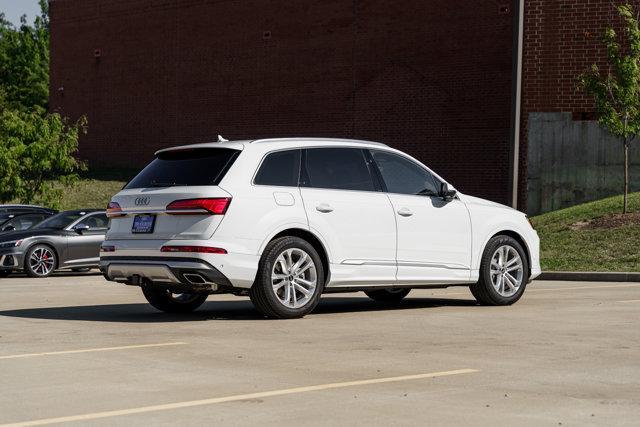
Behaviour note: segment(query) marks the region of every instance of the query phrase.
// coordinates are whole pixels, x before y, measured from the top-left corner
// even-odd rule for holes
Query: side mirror
[[[13,225],[9,225],[7,226],[1,230],[4,232],[15,231],[15,227]]]
[[[84,224],[79,224],[75,226],[74,225],[73,229],[76,233],[81,234],[86,231],[90,229],[90,228],[88,225]]]
[[[440,187],[439,196],[443,198],[445,200],[449,200],[453,199],[456,195],[457,191],[453,189],[449,189],[448,184],[443,182]]]

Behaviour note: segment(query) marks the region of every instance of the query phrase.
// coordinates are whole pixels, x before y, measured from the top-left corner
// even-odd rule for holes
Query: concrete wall
[[[528,149],[527,212],[531,215],[542,213],[609,196],[622,193],[623,189],[623,144],[611,136],[594,121],[572,121],[572,113],[530,113],[528,119]],[[633,141],[630,151],[630,183],[631,191],[640,191],[640,141]]]

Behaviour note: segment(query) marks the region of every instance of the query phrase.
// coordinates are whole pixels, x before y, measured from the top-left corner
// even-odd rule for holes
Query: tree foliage
[[[21,25],[17,28],[2,18],[0,18],[0,84],[4,93],[4,101],[7,108],[30,111],[37,110],[41,113],[45,113],[47,109],[49,92],[49,33],[48,4],[46,0],[40,0],[41,10],[41,15],[36,17],[33,25],[28,25],[24,15],[21,19]]]
[[[616,7],[623,22],[623,37],[619,37],[613,27],[609,27],[604,31],[603,42],[606,48],[607,67],[603,71],[597,64],[593,64],[590,70],[579,77],[579,86],[595,99],[595,103],[599,123],[613,135],[618,137],[622,141],[624,153],[624,200],[623,213],[627,213],[629,180],[628,167],[628,149],[630,144],[640,132],[640,29],[638,18],[630,4],[625,4]]]
[[[73,156],[78,150],[78,135],[86,129],[86,120],[82,119],[72,124],[58,114],[43,114],[4,110],[0,115],[0,168],[0,201],[16,200],[25,203],[39,203],[57,208],[63,188],[55,182],[65,185],[70,185],[78,179],[77,172],[83,168],[83,164]]]
[[[58,206],[61,194],[65,187],[74,183],[78,178],[78,172],[85,168],[84,164],[75,157],[78,150],[78,136],[86,131],[87,120],[83,117],[76,122],[72,122],[56,113],[48,113],[49,61],[49,33],[48,4],[46,0],[40,0],[41,12],[32,25],[27,24],[25,16],[21,17],[21,25],[17,28],[0,16],[0,203],[15,201],[26,203],[39,203],[54,207]]]

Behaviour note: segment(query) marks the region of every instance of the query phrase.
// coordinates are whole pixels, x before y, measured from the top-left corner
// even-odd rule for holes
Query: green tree
[[[629,175],[629,146],[640,132],[640,29],[638,18],[630,4],[625,4],[616,7],[618,12],[624,24],[623,37],[619,37],[613,27],[608,27],[604,32],[603,42],[606,47],[607,67],[604,71],[596,64],[592,65],[591,69],[579,77],[579,86],[588,94],[594,97],[599,123],[622,142],[624,153],[624,192],[623,213],[627,213],[628,209]]]
[[[40,0],[41,15],[36,18],[33,26],[27,24],[25,16],[21,17],[21,25],[17,28],[5,20],[0,12],[0,203],[15,201],[26,203],[40,203],[54,207],[58,207],[64,187],[71,185],[78,179],[78,172],[86,167],[75,156],[78,150],[78,136],[86,131],[86,117],[73,122],[56,114],[48,114],[49,58],[49,33],[48,4],[46,0]]]
[[[82,118],[77,123],[71,123],[57,114],[26,113],[6,109],[0,113],[0,202],[8,202],[14,200],[24,203],[39,203],[57,208],[65,186],[73,185],[78,179],[77,172],[84,169],[84,164],[73,155],[77,152],[79,134],[86,131],[86,119]]]
[[[36,110],[44,115],[47,110],[49,91],[49,31],[48,4],[46,0],[40,0],[41,15],[36,17],[33,26],[27,24],[25,15],[21,19],[21,24],[17,29],[0,14],[0,85],[4,92],[4,101],[7,108],[29,111]]]

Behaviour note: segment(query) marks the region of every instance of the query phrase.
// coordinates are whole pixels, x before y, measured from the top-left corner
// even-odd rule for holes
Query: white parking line
[[[302,393],[325,390],[376,384],[431,378],[455,375],[479,372],[475,369],[461,369],[449,371],[411,375],[343,382],[316,385],[254,393],[180,402],[126,409],[92,413],[64,417],[41,419],[16,423],[0,425],[0,427],[22,427],[43,425],[66,422],[82,421],[136,414],[184,408],[230,402]]]
[[[628,300],[616,301],[619,303],[640,303],[640,299],[636,299],[638,300]]]
[[[57,355],[83,353],[96,352],[110,351],[134,349],[144,348],[159,347],[183,345],[188,344],[184,342],[170,342],[168,343],[162,343],[148,344],[124,346],[83,349],[60,351],[36,353],[21,354],[0,356],[0,359],[11,359],[35,357],[42,356]]]

